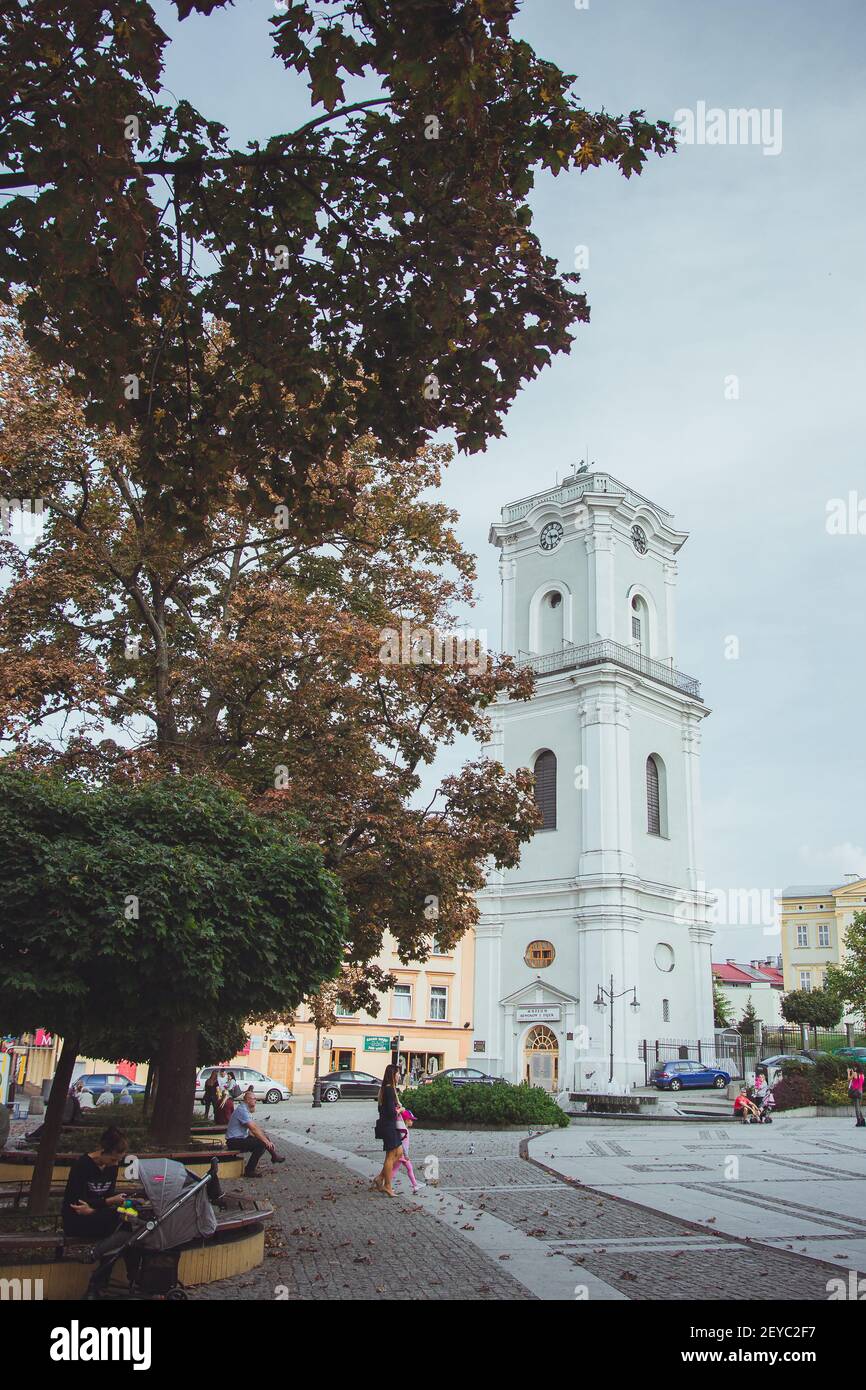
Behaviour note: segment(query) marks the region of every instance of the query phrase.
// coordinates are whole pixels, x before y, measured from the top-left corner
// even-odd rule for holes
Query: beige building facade
[[[395,984],[383,998],[378,1016],[363,1011],[341,1014],[332,1028],[322,1032],[319,1073],[357,1070],[380,1078],[396,1051],[406,1073],[431,1073],[471,1063],[472,1046],[474,975],[474,933],[470,930],[454,948],[441,952],[435,947],[426,962],[401,963],[389,935],[376,964],[395,977]],[[231,1060],[239,1066],[248,1065],[288,1087],[295,1094],[311,1094],[316,1073],[316,1031],[303,1006],[291,1026],[267,1030],[254,1024],[248,1026],[249,1049]]]
[[[811,990],[823,987],[828,966],[841,963],[844,958],[846,931],[856,911],[866,911],[866,877],[848,873],[840,884],[793,885],[783,890],[779,898],[784,988],[786,992],[792,990]]]

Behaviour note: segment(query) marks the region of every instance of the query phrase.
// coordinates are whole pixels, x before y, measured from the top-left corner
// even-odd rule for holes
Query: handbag
[[[383,1122],[381,1117],[376,1120],[374,1131],[375,1138],[382,1140],[384,1139],[383,1126]]]

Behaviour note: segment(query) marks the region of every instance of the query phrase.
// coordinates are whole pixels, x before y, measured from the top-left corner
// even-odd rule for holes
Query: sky
[[[517,34],[574,76],[583,104],[618,114],[642,107],[651,119],[674,120],[678,112],[753,107],[768,113],[764,143],[688,143],[629,181],[610,169],[541,179],[531,198],[536,234],[565,271],[574,269],[577,246],[589,250],[582,281],[593,311],[570,352],[523,389],[505,421],[506,435],[481,455],[456,457],[440,495],[460,513],[459,537],[479,558],[479,604],[470,622],[496,639],[499,631],[498,554],[486,537],[503,504],[554,483],[584,456],[671,511],[690,538],[679,557],[677,666],[700,679],[712,714],[703,724],[702,777],[706,884],[711,891],[772,893],[789,883],[840,882],[846,872],[866,872],[863,782],[863,692],[866,687],[866,469],[864,459],[866,279],[864,271],[866,88],[862,76],[866,12],[861,0],[725,0],[526,0],[515,27]],[[178,23],[165,4],[156,5],[160,21],[172,36],[166,85],[227,126],[234,144],[293,127],[308,111],[305,92],[270,57],[267,0],[239,0],[232,10]],[[743,960],[778,953],[780,940],[768,923],[719,929],[713,955]],[[828,508],[852,495],[855,525],[828,531]],[[462,744],[444,752],[435,772],[448,771],[473,751]]]

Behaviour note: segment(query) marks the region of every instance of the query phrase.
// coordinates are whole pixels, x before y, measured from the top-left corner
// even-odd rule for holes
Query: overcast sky
[[[760,144],[694,145],[654,163],[629,183],[611,170],[542,180],[533,197],[538,235],[565,270],[574,268],[575,246],[590,248],[583,282],[593,313],[571,351],[522,392],[506,421],[507,435],[481,456],[455,459],[443,495],[461,513],[460,537],[479,557],[480,604],[473,625],[499,636],[497,552],[487,544],[487,528],[501,505],[552,483],[584,455],[670,510],[692,536],[680,555],[677,665],[700,678],[712,715],[704,724],[703,779],[706,881],[711,890],[762,890],[767,896],[787,883],[839,881],[845,872],[866,871],[862,747],[866,654],[863,614],[866,567],[866,475],[864,447],[866,281],[864,277],[866,89],[862,69],[866,24],[863,0],[726,0],[592,0],[581,10],[570,0],[527,0],[517,29],[538,51],[578,77],[576,90],[588,107],[672,119],[683,109],[753,107],[781,113],[781,151],[767,155]],[[178,24],[162,6],[159,18],[174,36],[167,85],[228,125],[235,143],[293,127],[306,108],[296,83],[269,59],[268,2],[240,0],[232,11]],[[713,957],[745,959],[778,951],[779,939],[758,927],[720,930]],[[827,503],[854,491],[864,507],[863,534],[827,534]],[[739,638],[739,660],[724,658],[729,636]],[[737,377],[740,399],[726,399],[726,378]],[[778,116],[768,141],[778,146]]]

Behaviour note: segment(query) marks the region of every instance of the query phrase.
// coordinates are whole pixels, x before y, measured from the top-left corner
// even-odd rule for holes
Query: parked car
[[[503,1079],[484,1073],[476,1068],[448,1068],[431,1075],[425,1075],[421,1080],[421,1084],[431,1084],[440,1078],[446,1078],[451,1084],[456,1086],[470,1084],[495,1084]]]
[[[825,1051],[813,1049],[807,1049],[780,1054],[774,1054],[768,1057],[762,1058],[758,1065],[765,1068],[773,1066],[779,1067],[786,1062],[795,1062],[807,1065],[813,1065],[822,1058],[830,1055]]]
[[[256,1099],[272,1105],[291,1098],[291,1092],[288,1087],[258,1071],[247,1067],[234,1066],[224,1069],[233,1073],[238,1086],[245,1092],[251,1084]],[[199,1073],[196,1081],[195,1100],[202,1100],[204,1096],[204,1083],[210,1072],[224,1070],[220,1067],[205,1067]]]
[[[840,1048],[834,1049],[832,1055],[848,1061],[852,1061],[861,1064],[866,1064],[866,1047],[858,1046],[845,1046]]]
[[[75,1085],[80,1081],[84,1082],[84,1087],[97,1099],[104,1091],[109,1090],[115,1095],[119,1095],[122,1090],[127,1089],[131,1095],[143,1095],[146,1089],[144,1085],[131,1081],[120,1073],[83,1074],[76,1078]]]
[[[323,1102],[333,1103],[340,1099],[367,1098],[377,1098],[382,1079],[361,1071],[345,1070],[330,1073],[320,1078],[321,1089],[320,1094]]]
[[[679,1090],[685,1088],[710,1088],[725,1089],[731,1081],[731,1074],[719,1068],[705,1066],[700,1062],[684,1059],[659,1063],[651,1070],[649,1082],[659,1090]]]

